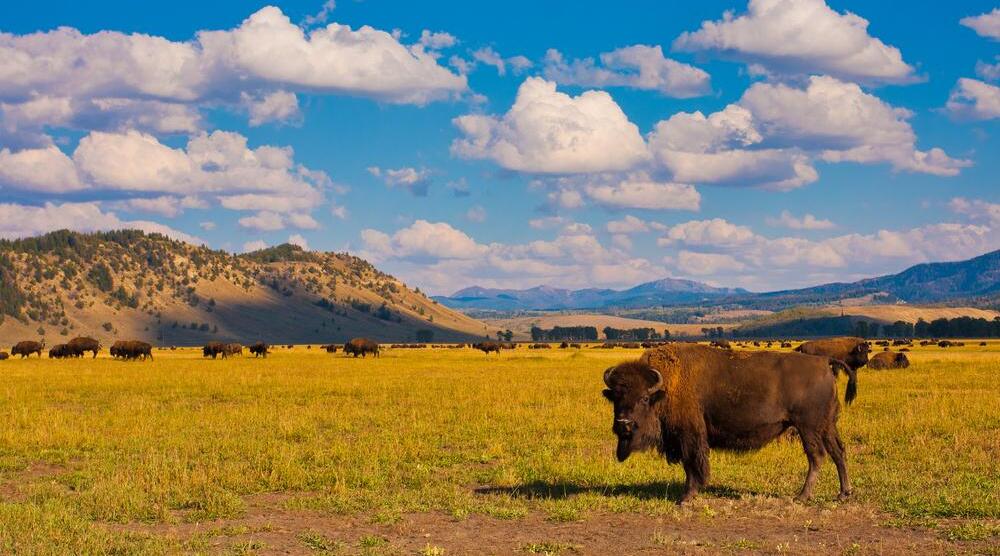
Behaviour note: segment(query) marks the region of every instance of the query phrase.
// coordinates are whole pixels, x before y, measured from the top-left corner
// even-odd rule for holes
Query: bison
[[[152,361],[152,345],[146,342],[133,340],[131,341],[116,341],[109,350],[112,357],[117,359],[130,360],[140,359],[145,360],[148,358]]]
[[[495,352],[500,355],[502,347],[501,343],[490,341],[486,341],[473,344],[472,348],[482,351],[487,355],[491,352]]]
[[[50,358],[59,359],[77,356],[75,351],[70,348],[67,344],[56,344],[49,349],[48,356]]]
[[[905,354],[901,353],[886,352],[882,352],[875,355],[869,360],[868,365],[869,369],[893,369],[908,368],[910,364],[908,359]]]
[[[339,350],[339,346],[335,344],[329,344],[327,345],[321,346],[321,349],[323,349],[329,353],[335,353]]]
[[[266,358],[269,353],[269,345],[264,342],[257,342],[248,347],[250,353],[257,357],[262,357]]]
[[[730,352],[694,344],[674,344],[646,351],[638,361],[623,363],[605,370],[603,395],[614,405],[613,431],[617,438],[616,457],[622,462],[637,450],[656,448],[671,463],[682,463],[686,476],[686,487],[679,504],[691,500],[709,479],[709,448],[745,451],[761,448],[793,426],[798,431],[809,465],[805,482],[796,499],[802,501],[810,499],[824,453],[829,453],[837,467],[840,483],[839,500],[851,495],[844,450],[836,425],[840,407],[836,395],[836,377],[840,368],[850,376],[844,401],[851,404],[857,393],[856,370],[834,358],[796,353],[757,352]]]
[[[369,353],[376,357],[379,357],[379,344],[367,338],[355,338],[345,343],[344,348],[345,355],[353,355],[356,359],[359,355],[363,358]]]
[[[224,345],[223,354],[222,352],[223,358],[225,358],[231,355],[243,355],[243,346],[238,343],[229,343]]]
[[[4,351],[0,351],[0,361],[9,359],[10,356],[11,355]]]
[[[75,337],[66,344],[74,357],[82,357],[85,352],[91,352],[93,358],[96,358],[102,346],[100,342],[90,337]]]
[[[44,340],[40,342],[32,341],[22,341],[13,346],[11,350],[11,355],[15,357],[19,355],[22,359],[28,357],[32,354],[37,354],[39,358],[42,356],[42,352],[45,346],[45,342]]]
[[[721,339],[719,340],[712,341],[710,345],[722,349],[732,349],[730,344],[727,340]]]
[[[222,355],[225,359],[225,345],[220,342],[208,342],[203,348],[203,357],[210,357],[215,360],[218,355]]]
[[[867,364],[871,348],[863,339],[854,337],[842,337],[821,340],[809,341],[798,346],[795,351],[811,355],[831,357],[844,363],[853,370],[857,370]]]

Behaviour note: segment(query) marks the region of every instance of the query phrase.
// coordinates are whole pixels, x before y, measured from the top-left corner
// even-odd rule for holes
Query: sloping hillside
[[[545,329],[550,329],[556,326],[566,327],[583,326],[593,326],[597,328],[600,338],[604,338],[602,330],[606,327],[622,329],[645,328],[652,328],[661,333],[666,328],[673,337],[701,336],[703,328],[722,326],[725,329],[733,328],[734,324],[678,324],[636,319],[604,314],[546,314],[548,315],[485,320],[493,334],[499,331],[510,330],[514,335],[515,340],[526,341],[531,339],[531,328],[535,326]]]
[[[484,324],[442,306],[357,257],[342,253],[314,253],[288,244],[240,256],[134,231],[83,234],[61,231],[34,238],[0,242],[0,345],[8,345],[17,340],[44,337],[50,345],[84,333],[107,341],[116,338],[141,338],[160,344],[193,345],[212,339],[250,341],[261,339],[276,343],[341,342],[358,335],[385,341],[413,341],[418,330],[433,330],[435,341],[465,340],[484,335]]]

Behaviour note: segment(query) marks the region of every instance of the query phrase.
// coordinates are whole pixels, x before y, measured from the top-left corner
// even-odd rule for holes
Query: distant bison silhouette
[[[870,369],[894,369],[909,368],[910,362],[904,353],[881,352],[872,357],[867,364]]]
[[[71,351],[71,355],[75,357],[82,357],[85,352],[92,352],[92,358],[96,358],[102,346],[99,341],[90,337],[75,337],[67,343],[68,349]]]
[[[208,342],[203,348],[203,357],[210,357],[213,359],[220,355],[225,359],[225,345],[220,342]]]
[[[345,343],[344,348],[345,355],[353,355],[356,359],[359,355],[363,358],[369,353],[376,357],[379,357],[379,344],[367,338],[355,338]]]
[[[502,347],[500,343],[489,341],[473,344],[472,348],[482,351],[487,355],[491,352],[495,352],[499,355],[501,351]]]
[[[257,342],[248,347],[249,352],[253,354],[256,357],[264,357],[266,358],[269,352],[269,345],[263,342]]]
[[[116,341],[109,350],[110,353],[113,358],[127,360],[134,360],[139,359],[146,360],[146,358],[153,359],[152,352],[152,345],[146,342],[133,340],[131,341]]]
[[[329,353],[336,353],[340,347],[336,344],[327,344],[329,345],[325,345],[321,346],[321,350],[322,349]]]
[[[231,355],[243,355],[243,346],[238,343],[229,343],[224,346],[223,356],[224,358]]]
[[[13,346],[11,351],[11,355],[20,356],[22,359],[31,355],[32,354],[37,354],[39,358],[42,356],[42,352],[45,346],[44,339],[42,342],[30,341],[22,341]]]
[[[869,359],[870,346],[861,338],[851,337],[842,337],[806,342],[797,347],[795,351],[811,355],[831,357],[848,365],[852,370],[856,370],[866,365]]]
[[[66,344],[58,344],[51,347],[48,353],[49,358],[59,359],[71,357],[75,357],[76,355],[74,351]]]
[[[0,360],[5,360],[9,359],[10,355],[6,352],[2,351],[0,351]]]

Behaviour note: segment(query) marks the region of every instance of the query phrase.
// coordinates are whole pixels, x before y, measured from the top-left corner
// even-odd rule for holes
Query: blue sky
[[[764,0],[753,2],[645,2],[620,5],[506,2],[463,11],[450,4],[375,2],[176,2],[161,12],[133,3],[59,3],[7,7],[0,32],[0,238],[32,235],[67,226],[84,231],[134,226],[237,252],[292,240],[317,250],[350,250],[430,293],[447,293],[464,286],[624,287],[670,275],[762,291],[870,276],[930,260],[961,259],[1000,247],[1000,144],[996,128],[1000,112],[1000,10],[991,2],[913,2],[902,8],[892,3]]]

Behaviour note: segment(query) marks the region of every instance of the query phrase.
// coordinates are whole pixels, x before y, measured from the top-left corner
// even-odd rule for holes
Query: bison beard
[[[730,352],[697,345],[675,344],[647,351],[639,361],[624,363],[604,371],[605,397],[614,404],[613,432],[617,437],[616,458],[623,462],[633,451],[654,448],[663,453],[669,463],[682,463],[686,476],[686,488],[679,504],[691,499],[709,481],[709,448],[743,451],[759,449],[793,426],[798,431],[809,463],[809,470],[803,487],[796,499],[802,501],[810,499],[823,456],[829,454],[837,466],[841,501],[851,494],[844,449],[836,425],[840,407],[836,397],[836,375],[841,368],[849,375],[848,404],[856,387],[856,371],[836,359],[795,353],[751,352]]]

